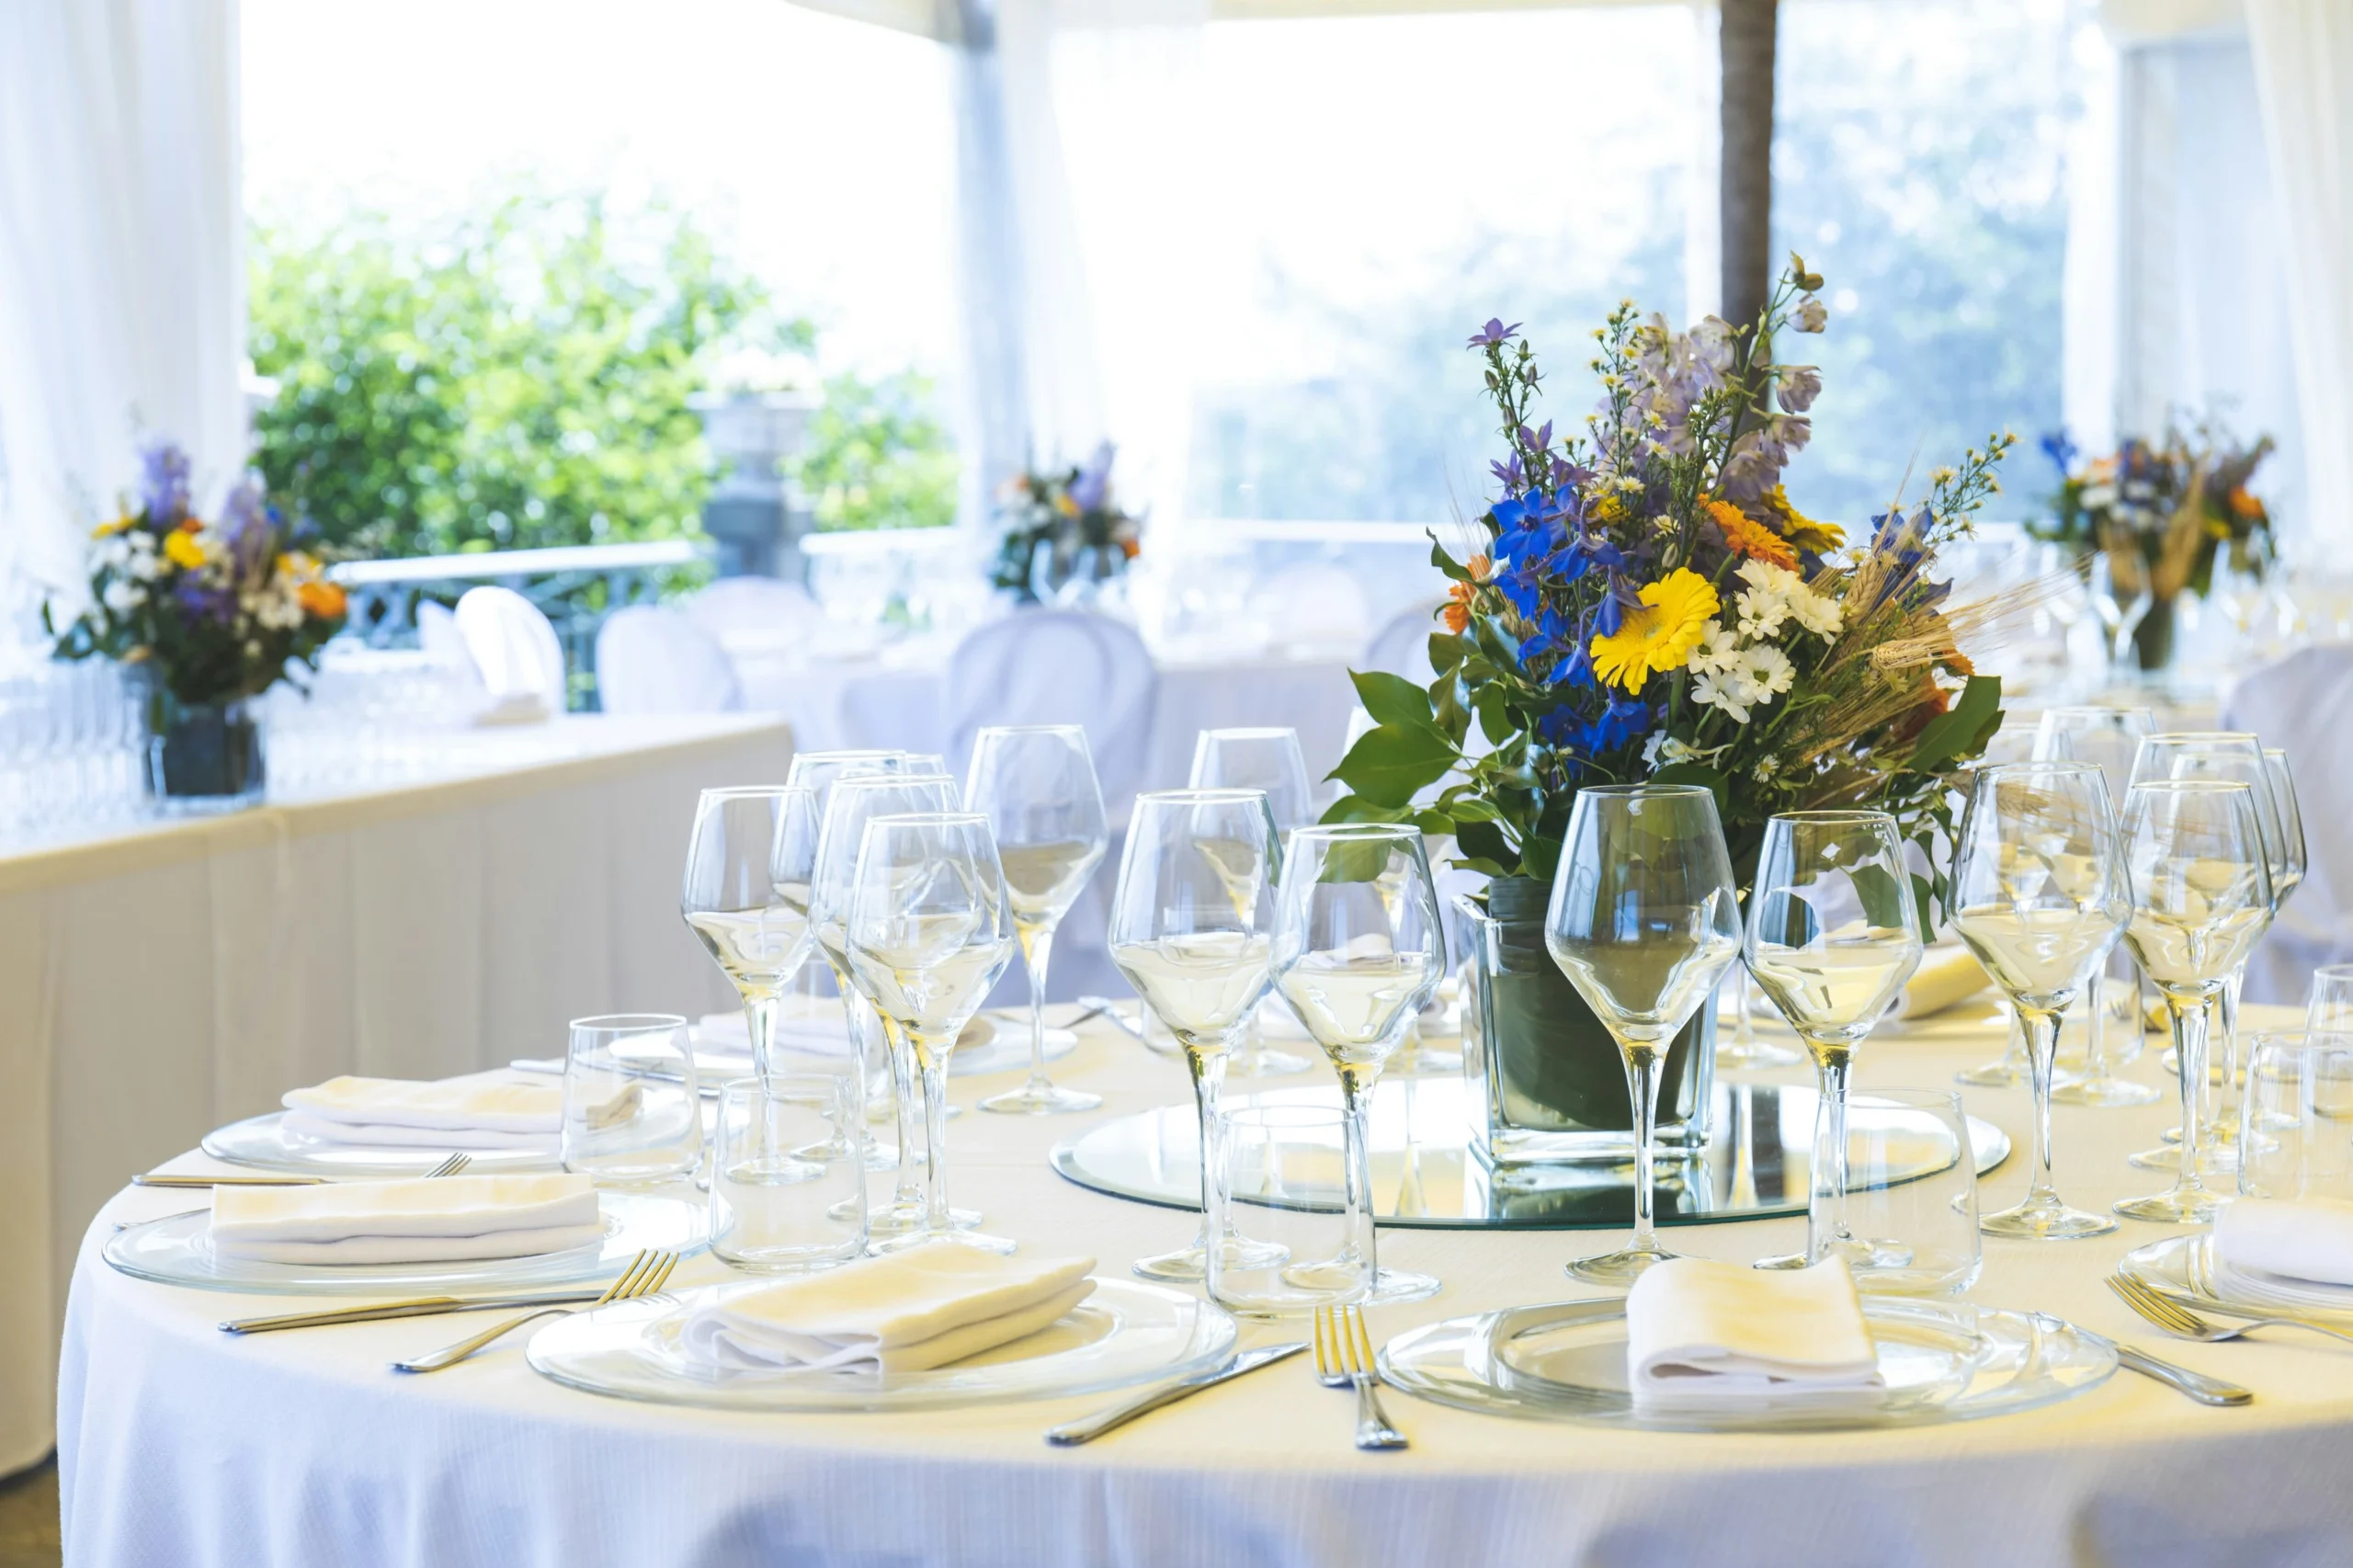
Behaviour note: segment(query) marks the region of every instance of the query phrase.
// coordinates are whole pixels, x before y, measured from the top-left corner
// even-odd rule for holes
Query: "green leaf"
[[[1730,820],[1732,807],[1729,796],[1729,781],[1721,771],[1699,763],[1684,761],[1670,764],[1657,770],[1652,777],[1652,782],[1662,784],[1695,785],[1709,789],[1714,794],[1720,819]]]
[[[1498,820],[1497,814],[1489,803],[1473,796],[1467,796],[1446,802],[1446,808],[1459,822],[1493,822]]]
[[[1508,709],[1506,696],[1500,687],[1491,686],[1480,689],[1473,700],[1483,736],[1492,745],[1500,745],[1511,737],[1517,729]]]
[[[1914,871],[1911,876],[1915,895],[1915,905],[1919,933],[1924,944],[1932,944],[1936,940],[1931,922],[1931,910],[1938,905],[1936,892],[1929,880]]]
[[[1441,779],[1461,754],[1437,730],[1425,724],[1383,724],[1359,737],[1330,777],[1339,779],[1358,795],[1378,805],[1401,808],[1408,806],[1416,793]]]
[[[1328,824],[1362,822],[1378,823],[1395,823],[1408,820],[1413,814],[1411,807],[1398,808],[1378,805],[1357,795],[1347,795],[1340,798],[1320,816],[1319,822]]]
[[[1434,714],[1430,695],[1414,683],[1389,672],[1349,672],[1360,702],[1377,723],[1383,725],[1431,725]]]
[[[1414,813],[1412,819],[1424,834],[1433,836],[1451,836],[1455,831],[1455,821],[1449,813],[1436,810],[1423,810]]]
[[[1451,581],[1468,583],[1472,580],[1467,568],[1455,562],[1433,535],[1429,562]]]
[[[1454,868],[1493,877],[1507,876],[1513,873],[1503,865],[1492,859],[1483,857],[1456,857],[1449,859],[1449,864]]]
[[[1433,670],[1442,676],[1451,670],[1466,657],[1470,650],[1461,637],[1451,632],[1433,631],[1427,639],[1427,653]]]
[[[1866,920],[1873,926],[1902,926],[1907,914],[1916,921],[1917,904],[1906,911],[1908,886],[1902,873],[1874,863],[1854,866],[1848,872]]]
[[[1999,676],[1971,676],[1959,698],[1947,712],[1933,719],[1922,729],[1908,766],[1913,772],[1930,773],[1942,771],[1956,761],[1980,753],[2003,722]]]
[[[1493,823],[1458,819],[1455,834],[1457,846],[1467,857],[1501,868],[1516,868],[1519,858],[1511,848],[1499,826]],[[1488,874],[1510,874],[1510,869],[1498,869]]]
[[[1472,715],[1461,700],[1459,683],[1449,679],[1434,689],[1438,692],[1436,717],[1438,728],[1456,748],[1460,749],[1467,738]]]

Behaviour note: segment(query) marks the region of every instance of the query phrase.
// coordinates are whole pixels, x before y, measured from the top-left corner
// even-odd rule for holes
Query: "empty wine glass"
[[[1760,1267],[1799,1267],[1837,1256],[1866,1276],[1875,1264],[1909,1266],[1853,1235],[1847,1222],[1847,1103],[1854,1052],[1899,995],[1925,951],[1899,829],[1893,816],[1873,811],[1824,811],[1775,814],[1767,823],[1741,954],[1751,975],[1802,1041],[1814,1062],[1819,1085],[1807,1245],[1803,1255],[1766,1260]]]
[[[1446,971],[1446,945],[1434,885],[1419,830],[1410,825],[1343,824],[1301,828],[1290,835],[1284,855],[1273,942],[1275,982],[1338,1074],[1345,1116],[1346,1178],[1362,1212],[1371,1215],[1369,1107],[1379,1076]],[[1391,1302],[1420,1299],[1438,1292],[1439,1282],[1429,1275],[1378,1268],[1371,1223],[1362,1233],[1373,1281],[1368,1300]]]
[[[2140,977],[2127,943],[2113,944],[2099,973],[2089,982],[2090,1005],[2081,1010],[2087,1032],[2084,1077],[2053,1086],[2052,1097],[2055,1102],[2107,1108],[2149,1105],[2162,1096],[2155,1087],[2116,1075],[2113,1068],[2137,1054],[2142,1025],[2139,1007]],[[2097,765],[2106,782],[2112,804],[2120,810],[2142,739],[2154,733],[2154,715],[2147,707],[2060,706],[2044,711],[2038,726],[2032,758],[2038,761],[2080,761]],[[2129,1051],[2111,1051],[2108,1040],[2114,1020],[2108,997],[2113,988],[2131,991]]]
[[[1316,821],[1316,801],[1295,730],[1267,727],[1203,730],[1199,732],[1188,786],[1196,789],[1249,789],[1265,792],[1279,838]],[[1304,1057],[1267,1047],[1259,1020],[1255,1015],[1229,1067],[1230,1074],[1255,1078],[1299,1073],[1312,1065]]]
[[[2272,903],[2270,877],[2250,786],[2237,781],[2164,778],[2134,783],[2128,795],[2122,833],[2133,908],[2124,936],[2165,1001],[2175,1043],[2182,1108],[2182,1148],[2194,1156],[2178,1160],[2177,1183],[2170,1191],[2115,1205],[2120,1215],[2170,1223],[2204,1223],[2216,1213],[2217,1198],[2205,1187],[2198,1158],[2200,1108],[2205,1085],[2208,1006],[2269,925]]]
[[[767,786],[707,790],[699,797],[680,894],[683,918],[736,989],[745,1010],[756,1074],[766,1081],[775,1074],[773,1030],[784,989],[806,961],[813,938],[810,926],[809,900],[818,830],[813,794],[805,789]]]
[[[1228,1060],[1255,1009],[1272,987],[1271,944],[1281,851],[1264,792],[1256,790],[1190,790],[1140,794],[1130,823],[1108,933],[1110,957],[1145,1002],[1177,1038],[1190,1072],[1203,1142],[1203,1227],[1191,1246],[1138,1261],[1134,1270],[1147,1278],[1200,1280],[1206,1269],[1208,1180],[1217,1154],[1215,1119]]]
[[[2109,790],[2099,767],[2086,761],[2012,764],[1983,770],[1976,776],[1955,855],[1952,880],[1955,928],[2013,1004],[2029,1042],[2034,1104],[2034,1152],[2028,1194],[2019,1204],[1982,1220],[1986,1233],[2038,1239],[2073,1239],[2115,1230],[2112,1218],[2069,1208],[2052,1186],[2050,1122],[2052,1064],[2062,1019],[2098,971],[2131,910]]]
[[[1573,1276],[1595,1282],[1626,1287],[1654,1264],[1674,1256],[1657,1244],[1654,1220],[1654,1137],[1658,1087],[1667,1048],[1739,955],[1741,926],[1731,866],[1712,794],[1702,787],[1644,784],[1593,787],[1578,790],[1567,827],[1546,919],[1546,943],[1552,957],[1620,1047],[1631,1101],[1635,1165],[1635,1221],[1627,1247],[1569,1264]]]
[[[1077,726],[985,727],[978,734],[965,789],[966,804],[990,820],[1012,904],[1030,994],[1031,1067],[1026,1085],[980,1101],[983,1110],[1034,1115],[1086,1110],[1101,1104],[1101,1096],[1056,1086],[1046,1074],[1043,1011],[1048,967],[1054,933],[1103,858],[1109,841],[1103,802],[1085,733]]]
[[[2280,851],[2275,871],[2274,916],[2303,881],[2309,866],[2309,854],[2300,804],[2285,748],[2263,747],[2262,752],[2280,831]]]
[[[946,1199],[946,1075],[958,1037],[1010,961],[1017,944],[1013,912],[986,818],[973,812],[872,816],[865,821],[843,926],[847,966],[883,1017],[908,1041],[923,1074],[927,1129],[928,1193],[922,1225],[882,1244],[884,1250],[925,1241],[950,1240],[993,1252],[1010,1253],[1013,1242],[956,1228]]]
[[[2353,964],[2336,964],[2320,967],[2313,972],[2304,1027],[2309,1033],[2353,1034]]]

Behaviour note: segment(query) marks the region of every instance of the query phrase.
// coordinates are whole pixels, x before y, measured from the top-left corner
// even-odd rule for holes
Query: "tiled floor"
[[[53,1459],[35,1470],[0,1481],[0,1568],[58,1568],[62,1562],[56,1466]]]

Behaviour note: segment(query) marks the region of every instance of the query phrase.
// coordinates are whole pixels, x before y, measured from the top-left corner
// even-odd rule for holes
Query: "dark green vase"
[[[1471,927],[1465,1004],[1464,1069],[1471,1099],[1473,1145],[1489,1164],[1501,1167],[1631,1158],[1632,1114],[1622,1054],[1613,1038],[1553,961],[1545,945],[1543,925],[1550,886],[1531,878],[1506,877],[1491,881],[1484,908],[1466,898],[1458,906]],[[1706,1142],[1712,1084],[1715,1010],[1705,1006],[1676,1039],[1665,1057],[1660,1092],[1656,1145],[1664,1152],[1695,1150]]]
[[[2177,618],[2175,600],[2154,600],[2131,634],[2139,668],[2145,674],[2166,671],[2173,662]]]

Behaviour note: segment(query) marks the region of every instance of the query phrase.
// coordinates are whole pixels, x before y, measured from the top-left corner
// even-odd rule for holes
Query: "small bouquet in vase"
[[[1051,473],[1026,472],[1008,482],[1000,494],[999,511],[1006,527],[992,580],[995,586],[1012,591],[1025,604],[1051,600],[1072,585],[1097,585],[1120,574],[1140,551],[1142,519],[1122,510],[1113,498],[1109,475],[1116,449],[1108,441],[1084,464]]]

